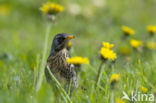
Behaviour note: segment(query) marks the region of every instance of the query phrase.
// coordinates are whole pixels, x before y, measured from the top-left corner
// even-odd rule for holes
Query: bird
[[[72,92],[72,88],[73,89],[77,87],[77,82],[76,71],[74,69],[74,65],[67,62],[66,59],[71,57],[70,56],[69,51],[67,49],[67,45],[70,40],[76,37],[72,35],[68,35],[67,33],[61,33],[57,34],[54,38],[52,42],[51,50],[47,60],[47,64],[45,65],[49,67],[51,72],[53,73],[56,78],[61,84],[61,86],[62,84],[67,92],[69,88],[69,84],[71,83],[71,91],[69,92]],[[53,80],[52,80],[48,70],[46,69],[45,68],[45,73],[46,79],[50,84],[54,84]]]

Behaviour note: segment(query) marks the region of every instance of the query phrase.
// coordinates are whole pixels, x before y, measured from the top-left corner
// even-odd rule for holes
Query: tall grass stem
[[[47,25],[47,28],[45,36],[45,40],[43,50],[42,58],[40,67],[39,71],[39,75],[38,80],[36,86],[36,91],[38,92],[40,89],[42,84],[44,72],[46,61],[46,57],[48,46],[48,40],[50,32],[51,25],[49,22]]]
[[[96,88],[99,83],[101,79],[102,73],[102,66],[103,68],[104,61],[102,61],[99,67],[97,77],[96,76],[95,88]]]
[[[72,103],[71,99],[70,98],[66,92],[62,87],[58,80],[56,79],[52,72],[51,72],[49,67],[47,66],[46,70],[47,68],[48,70],[48,71],[52,79],[55,83],[60,91],[64,96],[65,98],[63,99],[67,99],[65,101],[69,102],[67,103]]]

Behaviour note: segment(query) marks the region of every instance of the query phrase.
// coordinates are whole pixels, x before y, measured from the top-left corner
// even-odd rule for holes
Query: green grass
[[[78,82],[79,86],[73,93],[71,99],[73,103],[115,103],[115,98],[123,96],[122,92],[124,91],[129,94],[130,94],[132,90],[141,92],[141,86],[145,86],[149,89],[149,93],[156,94],[156,55],[155,51],[147,50],[144,49],[143,52],[137,52],[131,48],[132,52],[129,56],[130,60],[129,61],[123,56],[118,53],[118,49],[121,45],[127,45],[130,47],[128,40],[121,40],[123,34],[120,26],[125,25],[129,26],[135,30],[136,34],[130,38],[140,39],[145,42],[148,40],[156,40],[156,36],[151,38],[148,35],[146,28],[147,25],[156,25],[156,12],[155,14],[156,6],[156,0],[105,0],[103,7],[97,7],[89,0],[80,0],[76,1],[68,0],[63,1],[59,0],[54,2],[62,4],[65,8],[65,11],[57,16],[56,24],[51,27],[50,34],[48,40],[48,52],[46,55],[46,59],[50,51],[52,40],[55,34],[63,32],[76,35],[76,38],[72,42],[71,56],[79,56],[88,57],[90,60],[90,65],[82,65],[82,70],[77,77],[79,77]],[[44,76],[40,91],[36,92],[36,86],[38,79],[38,75],[42,57],[42,53],[44,46],[44,41],[47,24],[45,18],[39,10],[40,6],[46,1],[20,0],[0,0],[0,5],[7,4],[11,10],[6,16],[0,15],[0,103],[47,103],[59,101],[64,103],[64,99],[60,96],[61,99],[58,99],[56,93],[51,87],[46,81]],[[114,64],[108,62],[103,69],[101,80],[95,91],[94,87],[99,65],[100,65],[101,61],[99,58],[99,52],[102,41],[107,41],[115,44],[115,48],[113,50],[119,54],[117,54],[118,58]],[[121,75],[121,79],[114,89],[111,89],[110,84],[110,76],[114,73],[118,73]],[[76,15],[71,14],[68,9],[73,3],[78,4],[81,11]]]

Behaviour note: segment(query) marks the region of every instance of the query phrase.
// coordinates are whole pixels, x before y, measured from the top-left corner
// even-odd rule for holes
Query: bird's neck
[[[49,56],[55,55],[59,53],[66,53],[68,51],[66,50],[68,49],[64,48],[60,50],[58,50],[52,49],[50,55]]]

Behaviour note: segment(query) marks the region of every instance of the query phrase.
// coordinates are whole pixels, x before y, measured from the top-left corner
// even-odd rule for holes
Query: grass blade
[[[46,70],[47,69],[48,69],[48,73],[49,71],[51,77],[59,89],[61,93],[65,96],[65,98],[68,103],[72,103],[71,99],[70,98],[66,92],[62,87],[58,80],[57,80],[50,70],[51,69],[47,66]]]

